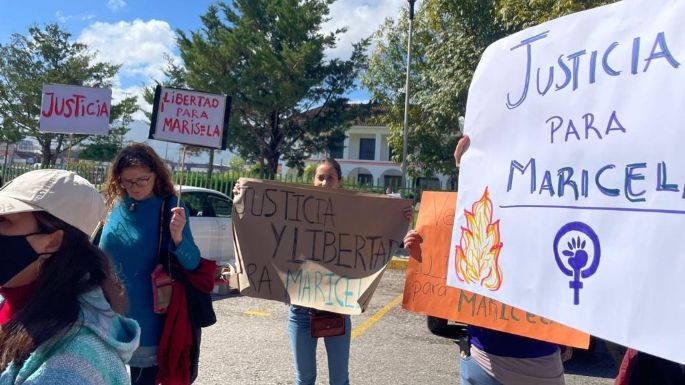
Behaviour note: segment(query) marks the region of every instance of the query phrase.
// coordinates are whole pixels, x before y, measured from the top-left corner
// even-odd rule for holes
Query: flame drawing
[[[499,220],[492,223],[493,205],[487,188],[479,201],[473,203],[471,212],[464,210],[467,227],[462,227],[460,243],[456,247],[456,269],[458,278],[462,281],[468,283],[478,283],[482,286],[492,291],[498,290],[502,283],[502,273],[498,262],[499,254],[503,244],[500,240]]]

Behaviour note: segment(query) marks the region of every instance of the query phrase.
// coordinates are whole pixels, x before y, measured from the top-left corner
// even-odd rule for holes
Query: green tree
[[[312,181],[315,175],[317,166],[316,164],[309,164],[304,168],[303,173],[302,172],[305,181]]]
[[[95,87],[109,87],[112,79],[118,70],[118,66],[94,61],[94,55],[86,45],[70,41],[71,34],[62,30],[57,24],[48,24],[42,29],[36,26],[29,27],[28,35],[13,34],[8,44],[0,46],[0,116],[6,124],[18,128],[22,134],[36,138],[41,147],[43,167],[52,164],[56,156],[66,150],[69,135],[39,132],[39,125],[42,85],[48,83]],[[85,139],[85,135],[78,135],[74,137],[77,143]]]
[[[124,99],[117,104],[112,105],[110,116],[110,124],[109,135],[105,136],[91,136],[88,140],[80,154],[80,158],[98,161],[111,161],[124,146],[124,140],[125,136],[130,130],[129,126],[133,119],[133,116],[139,109],[136,96],[132,96]]]
[[[5,149],[5,155],[3,161],[3,165],[2,172],[0,175],[4,175],[7,166],[10,146],[15,144],[22,140],[25,137],[22,133],[17,127],[12,125],[10,122],[6,122],[0,118],[0,144],[4,144]],[[2,183],[0,183],[1,188]]]
[[[228,167],[231,172],[239,174],[245,172],[246,162],[241,156],[237,155],[233,155],[229,161],[228,162]]]
[[[351,58],[347,60],[325,58],[325,50],[335,47],[337,36],[346,30],[340,29],[328,34],[321,33],[321,24],[328,20],[329,6],[335,0],[233,0],[230,6],[222,2],[209,7],[208,12],[202,17],[203,29],[189,33],[177,31],[179,48],[184,65],[183,77],[189,88],[233,96],[233,104],[228,136],[230,148],[247,160],[257,162],[265,174],[274,175],[282,158],[291,167],[303,168],[305,158],[312,153],[323,151],[331,144],[331,137],[338,141],[355,113],[343,95],[354,86],[354,82],[365,61],[363,53],[366,42],[358,43]]]
[[[449,175],[455,172],[452,154],[455,145],[461,134],[458,128],[459,117],[464,115],[469,85],[479,60],[486,47],[501,38],[523,29],[567,14],[613,2],[615,0],[500,0],[494,1],[472,0],[455,1],[451,0],[425,0],[416,14],[414,22],[414,38],[411,71],[408,148],[408,164],[411,175],[416,175],[417,169],[428,175],[438,172]],[[369,59],[369,67],[362,77],[362,84],[370,90],[374,99],[383,105],[384,114],[379,118],[380,122],[388,125],[391,133],[389,140],[395,154],[394,161],[401,161],[403,135],[403,125],[408,17],[406,9],[398,20],[388,19],[372,36],[373,49]]]

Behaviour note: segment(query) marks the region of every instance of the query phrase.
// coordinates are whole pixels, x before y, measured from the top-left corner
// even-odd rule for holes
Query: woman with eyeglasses
[[[140,347],[130,360],[131,384],[153,385],[159,369],[157,355],[164,324],[164,315],[154,312],[152,274],[159,261],[160,248],[166,248],[176,256],[183,269],[195,270],[200,262],[200,252],[193,239],[188,222],[187,213],[183,207],[176,207],[177,202],[170,173],[163,161],[150,146],[142,143],[133,143],[122,149],[113,161],[106,184],[106,204],[110,211],[100,239],[100,246],[112,259],[125,285],[130,301],[128,316],[139,322],[141,329]],[[171,240],[168,245],[162,245],[160,239],[161,232],[162,204],[169,198],[167,210],[171,210],[171,218],[168,226]]]

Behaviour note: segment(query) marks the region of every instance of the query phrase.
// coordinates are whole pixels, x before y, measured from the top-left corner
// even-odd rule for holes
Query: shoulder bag
[[[344,335],[346,332],[346,324],[344,315],[336,313],[329,312],[313,309],[309,310],[311,336],[315,338],[324,337],[330,337]]]
[[[168,226],[168,214],[166,214],[168,203],[168,198],[163,200],[160,211],[160,218],[158,244],[157,253],[159,262],[156,266],[151,275],[152,281],[153,305],[153,311],[158,314],[166,314],[171,300],[173,285],[173,280],[171,276],[169,268],[170,264],[170,254],[168,251],[168,238],[165,233],[169,233]],[[163,270],[166,265],[167,271]]]

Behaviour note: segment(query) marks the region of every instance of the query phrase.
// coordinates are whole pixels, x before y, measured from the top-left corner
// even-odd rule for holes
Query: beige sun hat
[[[0,215],[25,212],[44,211],[90,235],[105,214],[105,204],[102,196],[91,183],[74,172],[62,170],[41,169],[28,172],[17,177],[3,187],[0,191]]]

